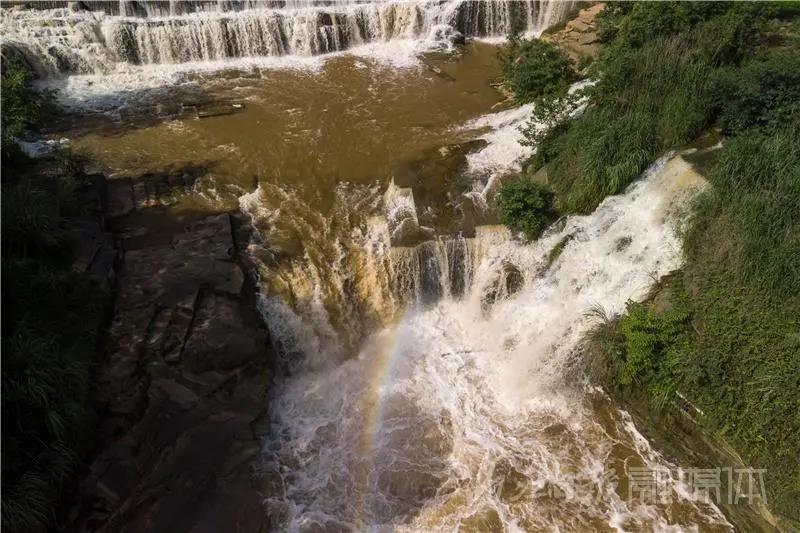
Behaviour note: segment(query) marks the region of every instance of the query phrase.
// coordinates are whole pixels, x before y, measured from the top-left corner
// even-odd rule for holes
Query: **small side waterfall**
[[[363,44],[396,40],[443,40],[456,31],[468,37],[504,36],[514,28],[537,33],[558,20],[569,7],[569,2],[552,0],[414,0],[321,2],[310,0],[262,1],[161,1],[151,2],[120,0],[116,2],[70,2],[69,6],[50,9],[1,9],[2,42],[20,49],[42,77],[77,73],[107,74],[124,65],[165,65],[233,59],[292,55],[310,56],[344,50]]]

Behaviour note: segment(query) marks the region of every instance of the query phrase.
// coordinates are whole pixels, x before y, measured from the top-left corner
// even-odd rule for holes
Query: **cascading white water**
[[[84,5],[84,9],[17,10],[3,9],[1,22],[3,41],[21,51],[43,77],[74,73],[110,73],[125,65],[204,62],[235,58],[251,58],[275,56],[308,56],[343,50],[362,44],[398,40],[445,40],[454,30],[468,36],[504,36],[514,27],[530,32],[539,32],[559,19],[568,8],[569,2],[537,0],[416,0],[317,2],[306,0],[282,2],[134,2],[122,0],[117,4],[112,2]]]
[[[730,527],[715,506],[694,500],[677,478],[670,481],[670,495],[682,509],[676,515],[668,503],[628,500],[617,485],[632,466],[665,467],[667,462],[650,447],[625,414],[613,409],[574,372],[579,344],[593,323],[586,312],[600,304],[608,313],[621,313],[627,300],[641,298],[657,279],[681,265],[674,213],[687,201],[686,185],[676,178],[675,161],[666,155],[622,195],[608,198],[592,215],[569,217],[531,245],[514,241],[506,229],[496,226],[477,227],[475,238],[442,237],[409,247],[391,247],[394,231],[406,220],[416,220],[413,193],[390,186],[388,192],[341,190],[331,214],[322,221],[306,207],[289,202],[280,190],[260,190],[242,198],[242,209],[250,215],[265,241],[254,243],[254,253],[282,242],[287,223],[298,236],[314,230],[297,260],[264,262],[262,311],[276,343],[283,348],[291,371],[274,392],[271,405],[273,429],[265,445],[262,473],[269,487],[268,511],[277,528],[293,531],[322,530],[478,531],[703,530],[728,531]],[[499,112],[467,127],[490,125],[486,147],[469,158],[471,171],[487,180],[515,166],[526,154],[517,127],[526,111]],[[365,324],[364,316],[371,316],[370,326],[354,336],[353,324]],[[550,251],[566,242],[558,258],[551,262]],[[318,254],[317,247],[334,245],[338,251]]]
[[[628,502],[615,491],[616,448],[626,448],[635,464],[663,465],[663,459],[650,449],[623,414],[611,413],[612,422],[599,423],[581,384],[564,381],[581,338],[592,324],[585,312],[599,304],[612,314],[623,311],[626,300],[641,298],[656,279],[681,265],[680,248],[671,217],[681,193],[672,173],[664,172],[665,157],[622,195],[609,198],[591,215],[571,217],[532,245],[515,242],[504,228],[480,228],[468,253],[473,267],[463,297],[442,293],[435,302],[412,302],[400,320],[368,338],[358,353],[344,359],[327,357],[328,365],[296,368],[273,398],[274,427],[264,468],[276,491],[269,501],[272,517],[290,530],[380,527],[389,526],[411,530],[453,530],[468,523],[488,524],[496,522],[511,530],[586,530],[599,528],[668,529],[663,505]],[[726,523],[715,508],[689,499],[676,483],[674,497],[689,508],[692,516],[675,531],[698,523],[726,530]],[[512,263],[525,279],[514,293],[486,305],[486,297],[507,265]],[[547,265],[548,252],[566,238],[570,240],[554,263]],[[447,269],[431,254],[436,277]],[[314,347],[324,353],[329,347],[316,338]],[[305,327],[291,332],[301,337],[312,332]],[[586,483],[595,488],[590,495],[581,490]],[[280,318],[267,314],[267,322]]]

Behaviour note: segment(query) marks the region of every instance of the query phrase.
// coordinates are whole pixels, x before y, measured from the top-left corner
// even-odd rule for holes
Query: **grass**
[[[65,152],[59,153],[49,166],[56,169],[55,175],[39,173],[36,162],[30,160],[18,149],[15,140],[27,130],[36,127],[43,103],[29,90],[30,73],[20,58],[3,52],[2,69],[2,356],[2,529],[7,532],[40,531],[54,526],[60,513],[65,489],[70,487],[85,455],[93,442],[93,412],[90,397],[93,367],[99,334],[110,298],[86,273],[73,270],[70,224],[84,209],[79,193],[83,183],[80,160]]]

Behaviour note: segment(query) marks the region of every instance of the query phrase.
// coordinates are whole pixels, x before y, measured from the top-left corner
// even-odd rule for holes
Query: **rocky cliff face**
[[[573,61],[577,63],[586,57],[593,59],[599,54],[600,42],[597,36],[595,18],[605,7],[605,3],[596,3],[579,11],[575,17],[563,24],[563,27],[556,27],[545,31],[541,38],[554,43],[564,49]]]
[[[116,278],[116,302],[105,353],[99,364],[97,395],[99,415],[99,453],[81,487],[80,502],[73,514],[76,529],[80,531],[259,531],[266,527],[259,489],[250,470],[260,450],[260,439],[266,432],[267,389],[270,378],[270,357],[267,335],[250,302],[248,280],[236,260],[236,245],[230,213],[198,218],[166,240],[161,234],[156,244],[142,245],[140,240],[122,239],[125,256]],[[120,191],[131,191],[130,184],[112,184],[110,204],[118,208]]]

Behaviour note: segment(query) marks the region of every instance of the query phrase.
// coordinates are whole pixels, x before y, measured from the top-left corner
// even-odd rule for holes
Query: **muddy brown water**
[[[346,240],[370,216],[377,214],[380,197],[392,179],[415,190],[417,204],[431,207],[431,219],[444,229],[459,215],[452,197],[470,189],[470,179],[463,177],[463,153],[479,148],[476,131],[468,132],[459,126],[488,112],[504,98],[490,85],[498,73],[495,47],[473,42],[456,57],[426,56],[418,68],[398,69],[353,56],[333,57],[314,71],[288,69],[200,76],[194,81],[204,100],[199,107],[163,99],[154,109],[180,109],[172,116],[126,115],[126,123],[107,123],[97,117],[77,118],[73,124],[72,144],[114,180],[164,172],[198,172],[193,187],[176,195],[168,206],[131,214],[122,223],[137,226],[154,235],[183,223],[184,218],[238,207],[240,198],[259,186],[271,211],[283,214],[269,216],[270,252],[263,262],[270,292],[282,296],[289,307],[309,306],[318,297],[326,307],[334,333],[348,337],[347,347],[352,349],[373,329],[397,321],[397,302],[374,301],[375,282],[349,278],[344,290],[333,277],[337,255],[355,253]],[[507,506],[507,514],[518,517],[517,527],[533,530],[545,522],[575,530],[611,531],[608,516],[583,515],[585,509],[570,505],[556,487],[526,478],[514,465],[500,461],[491,474],[498,499]],[[643,464],[639,451],[622,428],[625,422],[602,394],[595,394],[585,402],[597,425],[593,438],[601,449],[610,440],[606,465],[612,475],[624,479],[626,468]],[[430,529],[461,516],[460,531],[509,531],[494,509],[465,509],[460,487],[440,507],[423,510],[417,503],[403,508],[404,520],[413,529]],[[657,516],[619,527],[664,524],[697,524],[705,531],[724,531],[728,529],[704,509],[680,501],[657,507]],[[562,450],[565,468],[581,464],[582,443],[575,444],[573,431],[556,420],[534,437],[554,450]],[[390,481],[415,492],[422,482],[411,472],[403,479]],[[442,438],[438,444],[443,457],[451,452],[449,440]],[[432,497],[440,490],[435,479],[425,497]],[[628,488],[624,480],[615,490],[624,499]],[[354,261],[353,273],[367,272]],[[396,517],[397,509],[388,510],[389,519]]]
[[[98,132],[85,134],[73,139],[73,145],[98,163],[101,169],[115,177],[133,176],[170,169],[177,171],[188,166],[208,167],[197,188],[199,194],[182,197],[180,208],[231,207],[242,192],[250,190],[258,179],[301,190],[304,197],[322,209],[330,208],[333,188],[343,181],[358,184],[386,182],[395,172],[443,146],[468,140],[457,126],[490,110],[503,97],[489,84],[498,74],[494,46],[478,43],[467,46],[459,58],[428,56],[419,68],[402,69],[376,64],[369,59],[349,56],[331,58],[317,71],[300,70],[266,70],[243,77],[205,75],[197,80],[208,102],[200,108],[210,114],[232,112],[200,119],[190,106],[177,118],[139,127],[134,117],[128,128],[99,125]],[[147,117],[139,117],[139,122],[146,123]]]

